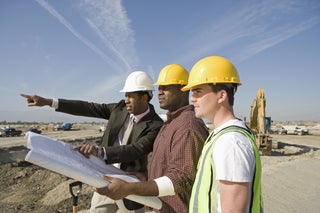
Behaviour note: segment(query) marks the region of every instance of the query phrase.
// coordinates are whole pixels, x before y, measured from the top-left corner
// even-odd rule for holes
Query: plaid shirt
[[[208,135],[208,130],[203,121],[195,117],[193,105],[188,105],[179,109],[175,112],[167,113],[168,118],[160,130],[156,138],[154,143],[152,156],[149,167],[149,179],[154,179],[163,176],[169,177],[173,184],[176,195],[160,197],[163,203],[162,207],[160,211],[165,213],[176,212],[182,213],[187,211],[193,183],[195,178],[197,163],[203,147],[204,142]]]

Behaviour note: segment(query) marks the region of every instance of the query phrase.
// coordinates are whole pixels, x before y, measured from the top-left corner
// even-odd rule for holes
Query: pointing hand
[[[48,105],[49,106],[53,105],[52,104],[52,99],[49,99],[45,98],[35,95],[20,94],[20,96],[25,97],[27,101],[27,105],[30,106],[40,106],[40,107]]]

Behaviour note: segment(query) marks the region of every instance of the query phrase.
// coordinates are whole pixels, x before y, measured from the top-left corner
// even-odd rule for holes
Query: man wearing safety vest
[[[198,61],[193,67],[189,75],[188,84],[182,88],[183,91],[192,90],[191,100],[194,104],[196,117],[201,118],[207,118],[212,122],[214,129],[206,140],[201,156],[198,163],[196,178],[193,187],[189,207],[189,213],[238,212],[263,212],[263,205],[261,187],[261,163],[259,153],[256,145],[254,136],[246,126],[244,122],[236,118],[233,111],[234,97],[237,87],[241,85],[238,73],[233,64],[225,58],[218,56],[209,56]]]

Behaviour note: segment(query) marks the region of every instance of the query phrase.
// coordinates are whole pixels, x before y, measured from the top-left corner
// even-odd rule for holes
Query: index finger
[[[25,98],[31,98],[31,96],[26,94],[21,93],[20,96],[24,97]]]

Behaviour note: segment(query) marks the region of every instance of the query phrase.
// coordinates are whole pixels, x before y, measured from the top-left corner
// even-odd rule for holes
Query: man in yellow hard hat
[[[193,67],[190,73],[188,83],[182,90],[185,91],[192,90],[191,100],[194,104],[196,117],[201,118],[207,118],[212,122],[214,129],[210,134],[206,141],[198,164],[196,177],[192,191],[189,208],[189,212],[196,213],[225,212],[263,212],[263,206],[261,194],[261,165],[259,153],[255,141],[254,135],[247,127],[244,122],[236,118],[233,111],[234,99],[234,95],[239,85],[241,85],[238,73],[233,64],[225,58],[218,56],[209,56],[198,61]]]
[[[158,85],[158,99],[161,108],[167,110],[167,120],[160,130],[155,140],[151,159],[148,171],[148,181],[137,183],[128,183],[115,178],[105,177],[110,182],[109,186],[105,188],[97,189],[97,192],[109,196],[114,199],[119,199],[131,194],[147,196],[158,196],[162,202],[162,207],[159,212],[168,213],[187,213],[191,190],[196,171],[196,167],[203,145],[204,140],[208,135],[208,130],[203,121],[195,117],[193,105],[189,105],[189,92],[182,92],[181,88],[187,84],[188,74],[186,70],[179,64],[171,64],[164,67],[159,74],[158,81],[154,84]]]
[[[91,154],[101,158],[108,164],[115,164],[123,170],[129,172],[147,172],[148,155],[152,150],[154,140],[159,130],[163,123],[163,121],[155,111],[153,106],[149,103],[153,96],[152,92],[154,89],[153,81],[147,73],[142,71],[134,71],[128,75],[124,87],[120,92],[123,92],[125,98],[117,103],[102,104],[76,100],[71,100],[51,98],[45,98],[40,96],[21,94],[27,100],[28,106],[50,106],[57,111],[74,115],[99,118],[108,120],[107,126],[101,138],[101,143],[98,147],[94,144],[85,144],[77,148],[82,153],[89,158]],[[144,212],[144,206],[126,199],[117,201],[112,200],[95,192],[92,199],[90,212],[100,213],[101,212],[109,212],[109,213],[122,212],[131,213]],[[129,126],[132,127],[129,132]]]

